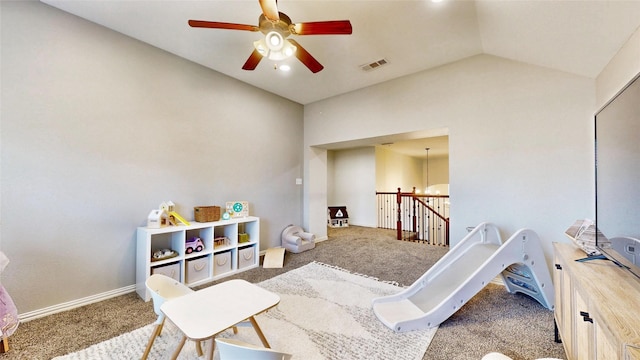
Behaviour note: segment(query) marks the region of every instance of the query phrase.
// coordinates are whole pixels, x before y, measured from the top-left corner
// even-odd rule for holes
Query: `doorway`
[[[376,192],[381,191],[396,192],[399,187],[405,192],[411,192],[415,186],[416,193],[426,193],[431,192],[449,196],[449,137],[447,128],[431,132],[432,136],[406,139],[399,136],[395,139],[387,136],[382,142],[380,138],[357,140],[350,148],[346,142],[339,146],[335,145],[327,148],[327,206],[346,206],[350,215],[350,224],[369,227],[378,227],[378,208]]]

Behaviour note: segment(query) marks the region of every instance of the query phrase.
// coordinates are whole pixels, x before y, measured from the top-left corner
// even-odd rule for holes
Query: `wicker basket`
[[[218,221],[220,218],[220,206],[200,206],[198,207],[194,207],[194,217],[196,222],[209,222]]]

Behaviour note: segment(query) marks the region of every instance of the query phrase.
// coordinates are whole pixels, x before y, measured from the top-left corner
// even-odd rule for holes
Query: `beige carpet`
[[[461,360],[479,360],[485,354],[492,351],[499,351],[517,360],[527,360],[546,357],[565,358],[562,345],[554,342],[553,313],[525,295],[507,293],[503,286],[489,285],[440,326],[422,360],[456,359]],[[286,254],[284,267],[280,269],[254,269],[232,276],[257,283],[314,261],[333,265],[388,281],[396,281],[402,285],[411,284],[442,256],[449,249],[394,240],[395,231],[352,226],[348,228],[329,229],[329,240],[319,243],[315,249],[299,254]],[[0,355],[0,359],[48,359],[80,350],[89,346],[152,323],[155,319],[151,303],[142,301],[134,292],[105,301],[22,324],[10,340],[11,349],[8,354]]]
[[[417,360],[422,358],[437,328],[397,334],[380,323],[371,311],[371,300],[377,297],[397,293],[400,287],[322,264],[314,262],[257,284],[279,295],[281,300],[278,306],[256,317],[270,344],[274,349],[293,354],[293,360]],[[58,357],[53,360],[80,360],[85,359],[108,360],[137,360],[143,352],[151,332],[151,327],[147,326],[63,357]],[[173,326],[166,324],[167,328],[154,344],[148,359],[164,359],[173,352],[183,335]],[[240,327],[237,336],[228,330],[219,337],[230,337],[260,346],[261,342],[253,329]],[[192,342],[181,351],[179,359],[198,359],[194,346]]]

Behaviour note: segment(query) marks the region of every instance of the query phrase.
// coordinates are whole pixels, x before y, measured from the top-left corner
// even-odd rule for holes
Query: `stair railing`
[[[416,194],[414,187],[412,192],[402,192],[399,187],[397,192],[376,192],[378,208],[378,228],[395,229],[398,240],[417,241],[434,245],[449,246],[449,195]]]

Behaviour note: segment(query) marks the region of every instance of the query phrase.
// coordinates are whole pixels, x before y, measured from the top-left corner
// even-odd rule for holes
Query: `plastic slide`
[[[509,293],[521,292],[533,298],[548,309],[554,310],[554,291],[549,270],[537,233],[528,229],[521,229],[503,244],[498,228],[491,223],[482,223],[474,229],[414,283],[399,293],[374,299],[372,303],[375,316],[388,327],[398,332],[435,327],[439,325],[453,314],[497,276],[501,275],[504,285]]]
[[[169,215],[172,216],[178,221],[185,225],[189,226],[190,224],[189,222],[176,212],[175,211],[171,211],[170,210]]]

